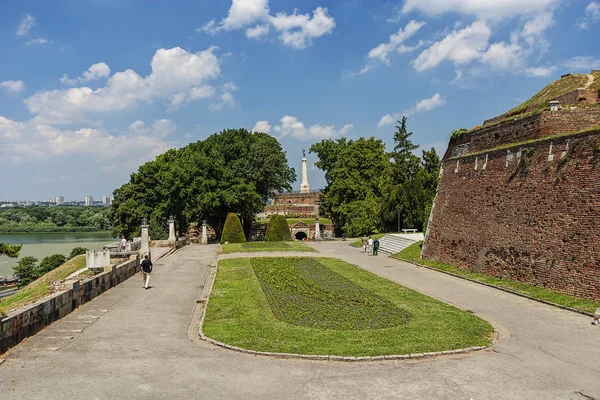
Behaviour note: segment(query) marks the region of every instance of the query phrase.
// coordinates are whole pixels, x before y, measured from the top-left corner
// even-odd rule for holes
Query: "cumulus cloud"
[[[70,79],[67,74],[64,74],[62,78],[60,78],[60,82],[64,84],[72,86],[78,83],[83,82],[87,82],[98,79],[104,78],[109,76],[111,71],[108,65],[103,62],[102,62],[91,65],[81,76],[77,78]]]
[[[100,163],[109,165],[126,161],[132,161],[138,164],[151,159],[162,153],[171,147],[159,133],[167,132],[166,127],[168,123],[157,121],[150,127],[141,130],[143,124],[133,123],[139,130],[120,135],[112,134],[103,129],[83,128],[75,130],[61,129],[32,120],[21,122],[14,121],[0,116],[0,139],[4,145],[0,147],[0,157],[12,163],[25,164],[58,157],[81,155],[89,155],[90,159]],[[150,136],[149,132],[157,134]],[[172,127],[168,134],[173,132]]]
[[[425,25],[425,22],[420,22],[412,20],[408,23],[404,29],[400,28],[397,33],[391,35],[389,41],[386,43],[382,43],[376,47],[370,50],[367,56],[368,59],[374,59],[389,64],[388,56],[392,51],[406,52],[408,48],[402,44],[414,35],[420,29]]]
[[[593,1],[585,8],[585,17],[577,23],[580,29],[588,29],[590,24],[600,22],[600,3]]]
[[[556,67],[551,66],[553,67],[529,67],[525,69],[525,73],[527,76],[536,77],[547,77],[551,75],[556,69]]]
[[[280,125],[272,127],[268,121],[258,121],[251,131],[269,133],[273,130],[277,136],[282,137],[290,136],[296,139],[303,140],[308,140],[313,139],[320,140],[347,134],[353,128],[353,124],[347,124],[338,130],[332,125],[328,126],[315,124],[309,127],[307,127],[295,117],[287,115],[280,119]]]
[[[26,14],[22,20],[18,28],[17,27],[16,35],[21,36],[27,35],[35,23],[35,21],[34,17],[28,14]]]
[[[173,121],[169,119],[161,119],[159,120],[155,120],[151,126],[146,126],[144,122],[140,120],[136,121],[129,126],[129,133],[139,136],[145,136],[164,139],[170,136],[176,132],[177,128]]]
[[[0,88],[1,88],[6,92],[10,94],[17,94],[23,91],[25,87],[24,82],[20,80],[15,81],[11,80],[7,80],[7,81],[0,82]]]
[[[231,107],[235,104],[235,100],[232,92],[236,91],[239,89],[232,81],[223,85],[221,89],[222,93],[218,97],[217,101],[210,103],[208,107],[210,111],[217,111],[221,110],[226,107]]]
[[[94,90],[85,86],[59,90],[43,90],[24,100],[25,106],[42,121],[58,123],[82,119],[87,114],[119,111],[131,108],[143,102],[148,103],[155,99],[169,100],[173,104],[173,96],[183,92],[183,98],[199,98],[202,92],[210,89],[200,89],[206,81],[220,77],[220,61],[214,53],[215,47],[196,53],[192,53],[177,47],[169,49],[158,49],[151,60],[151,73],[144,78],[131,69],[115,73],[108,78],[106,85]]]
[[[281,12],[271,16],[268,0],[233,0],[227,16],[218,23],[213,19],[197,30],[214,35],[221,31],[232,31],[247,28],[246,37],[253,39],[259,38],[268,34],[272,26],[279,34],[279,38],[285,45],[299,49],[309,46],[315,38],[331,33],[335,26],[335,20],[328,13],[327,8],[317,7],[312,14],[302,14],[296,9],[293,14]]]
[[[447,13],[453,13],[473,15],[479,18],[488,19],[498,19],[532,13],[541,12],[558,3],[558,0],[406,0],[402,12],[407,13],[415,11],[421,12],[429,16],[437,16]]]
[[[441,106],[445,104],[446,100],[438,92],[430,98],[423,99],[416,102],[415,106],[409,109],[399,113],[387,114],[381,118],[378,124],[379,127],[390,125],[404,116],[409,117],[420,112],[429,111],[433,109]]]
[[[272,127],[271,126],[268,121],[264,120],[266,121],[258,121],[252,129],[253,132],[257,132],[270,133]]]
[[[579,56],[571,58],[564,63],[564,68],[574,71],[582,70],[588,72],[592,69],[600,69],[600,58],[596,58],[589,56]]]

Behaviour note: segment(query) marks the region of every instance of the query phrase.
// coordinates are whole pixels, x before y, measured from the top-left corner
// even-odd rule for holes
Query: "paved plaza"
[[[313,243],[320,256],[337,257],[407,286],[471,311],[491,322],[500,331],[500,338],[493,349],[466,355],[441,357],[416,361],[394,361],[355,363],[276,359],[233,352],[199,341],[197,337],[197,303],[218,246],[187,246],[156,262],[149,291],[142,289],[142,277],[136,276],[103,294],[9,351],[0,367],[0,391],[6,399],[128,398],[135,399],[187,398],[192,399],[391,399],[600,399],[600,327],[590,325],[591,318],[555,308],[497,290],[382,256],[374,257],[348,246],[346,242]]]

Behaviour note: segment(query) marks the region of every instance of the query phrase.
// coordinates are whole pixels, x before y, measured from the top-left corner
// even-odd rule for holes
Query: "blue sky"
[[[417,144],[443,152],[450,132],[457,127],[472,127],[515,106],[564,73],[600,69],[597,40],[600,32],[600,0],[410,0],[388,1],[352,0],[254,0],[212,1],[81,0],[25,1],[0,3],[0,145],[0,199],[38,200],[63,195],[68,200],[82,200],[87,194],[100,198],[126,182],[139,165],[170,148],[181,146],[227,128],[243,128],[267,131],[281,140],[291,166],[300,172],[301,149],[325,138],[374,136],[391,145],[395,120],[409,114],[409,127]],[[311,166],[308,177],[313,189],[324,186],[323,174]]]

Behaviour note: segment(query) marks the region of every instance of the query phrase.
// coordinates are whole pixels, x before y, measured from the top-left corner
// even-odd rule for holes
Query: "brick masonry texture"
[[[521,146],[451,159],[446,158],[443,163],[443,170],[422,257],[462,267],[468,270],[521,281],[579,297],[600,300],[600,129],[556,138],[543,138],[553,131],[563,129],[573,131],[590,126],[599,115],[597,111],[581,110],[574,112],[564,110],[555,114],[543,114],[540,118],[517,122],[523,124],[537,124],[539,141]],[[516,124],[507,124],[511,127],[499,126],[500,136],[511,137],[509,132]],[[482,133],[493,137],[492,130]],[[484,146],[492,146],[496,142],[490,141]]]
[[[53,322],[63,317],[81,305],[91,300],[111,288],[121,283],[137,273],[139,264],[139,257],[113,267],[109,270],[82,281],[74,282],[72,289],[60,291],[46,298],[15,312],[11,313],[7,317],[0,319],[0,355],[6,351],[28,337],[33,335]]]

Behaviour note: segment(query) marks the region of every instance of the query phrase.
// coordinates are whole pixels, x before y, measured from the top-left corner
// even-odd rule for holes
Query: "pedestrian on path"
[[[127,241],[125,237],[126,236],[123,236],[120,245],[120,251],[125,253],[127,245]]]
[[[380,244],[378,239],[375,239],[373,245],[373,255],[376,256],[378,255],[378,251]]]
[[[373,246],[374,242],[372,238],[373,237],[369,237],[368,242],[368,251],[372,253],[373,249]]]
[[[150,260],[149,259],[148,255],[145,255],[140,265],[141,267],[141,273],[143,278],[144,284],[144,288],[147,289],[151,286],[149,286],[150,278],[153,266]]]
[[[363,252],[367,252],[368,241],[367,240],[366,236],[363,236],[362,240]]]

